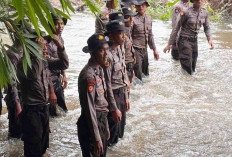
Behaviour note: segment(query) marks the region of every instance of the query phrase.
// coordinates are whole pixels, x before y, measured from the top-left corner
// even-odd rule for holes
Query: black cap
[[[105,36],[102,34],[93,34],[87,41],[88,46],[83,47],[82,51],[86,53],[90,53],[91,54],[97,50],[102,44],[107,43],[110,41],[106,40]]]
[[[124,31],[129,30],[129,28],[124,26],[123,22],[121,22],[117,20],[112,20],[114,21],[110,21],[110,22],[106,24],[106,28],[107,30],[105,34],[106,35],[107,35],[114,32],[119,31]]]
[[[150,6],[147,0],[135,0],[135,4],[136,6],[141,5],[145,3],[148,5],[146,6]]]
[[[190,1],[192,4],[194,0],[190,0]]]
[[[124,7],[129,7],[134,4],[134,0],[123,0],[120,2],[120,6],[121,5]]]
[[[62,19],[62,20],[65,26],[67,23],[67,19],[63,17],[56,16],[52,14],[52,18],[54,23],[56,23],[56,20],[61,19]]]
[[[127,7],[123,7],[122,10],[123,15],[126,16],[136,16],[137,14],[137,12],[135,12],[135,13],[131,11],[131,8]]]
[[[110,21],[117,20],[121,22],[128,22],[128,20],[126,19],[124,19],[124,17],[122,13],[123,12],[117,11],[115,11],[109,14],[109,19]]]

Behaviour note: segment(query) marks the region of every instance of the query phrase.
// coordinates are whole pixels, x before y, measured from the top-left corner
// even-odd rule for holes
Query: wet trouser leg
[[[191,75],[195,70],[197,58],[198,55],[197,40],[195,41],[191,41],[180,39],[179,44],[179,57],[181,65],[181,67]]]
[[[113,115],[109,114],[108,119],[110,132],[110,136],[109,145],[110,145],[114,144],[118,142],[118,138],[122,138],[124,134],[124,131],[126,123],[126,99],[125,95],[127,91],[126,87],[121,87],[121,88],[114,90],[113,89],[114,96],[118,109],[121,111],[122,115],[122,120],[120,122],[116,122],[112,120],[112,116]]]
[[[14,97],[13,95],[8,93],[5,98],[6,103],[8,112],[9,126],[8,126],[9,128],[8,137],[15,138],[21,138],[21,124],[19,118],[17,114],[16,107],[16,102],[14,101]]]
[[[91,140],[91,136],[92,137],[95,135],[91,135],[90,130],[87,123],[88,120],[83,118],[81,115],[77,123],[78,133],[78,137],[82,152],[82,156],[85,157],[93,157],[94,145],[94,141]],[[98,127],[102,142],[104,153],[99,157],[104,157],[106,156],[107,148],[107,122],[108,124],[107,117],[108,112],[97,112],[96,114],[98,123]]]
[[[44,105],[39,105],[31,106],[25,105],[22,112],[22,130],[23,134],[22,139],[24,142],[24,156],[29,157],[41,157],[46,151],[46,150],[49,146],[49,110],[47,105],[43,104]]]
[[[142,80],[142,73],[146,74],[144,75],[149,75],[148,65],[149,66],[148,60],[148,56],[147,51],[146,49],[142,49],[140,48],[134,47],[136,59],[136,63],[134,68],[135,74],[135,76],[141,80]]]
[[[130,82],[132,82],[133,77],[133,73],[134,69],[133,71],[134,67],[134,63],[128,63],[126,64],[127,74]]]
[[[176,45],[176,43],[172,45],[172,49],[171,54],[173,58],[173,59],[178,60],[179,60],[179,54],[178,47]]]

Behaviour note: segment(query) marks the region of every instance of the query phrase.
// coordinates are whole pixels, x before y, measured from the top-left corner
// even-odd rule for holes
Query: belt
[[[26,109],[29,109],[35,111],[41,111],[47,109],[48,105],[48,103],[42,103],[44,104],[30,105],[24,105],[25,110]]]
[[[121,87],[117,89],[113,89],[113,93],[116,94],[123,93],[126,89],[125,88],[127,87]]]
[[[197,40],[197,36],[191,37],[186,37],[180,36],[181,41],[182,40],[186,40],[192,42],[198,41]]]

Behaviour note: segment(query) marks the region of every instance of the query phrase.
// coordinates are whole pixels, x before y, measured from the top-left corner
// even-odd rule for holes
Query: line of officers
[[[152,19],[146,12],[147,7],[149,7],[147,0],[131,0],[121,1],[121,11],[113,11],[115,6],[113,0],[107,0],[105,6],[102,7],[103,15],[99,15],[95,23],[95,33],[87,41],[88,46],[83,47],[83,52],[90,54],[90,59],[81,72],[78,79],[78,87],[81,110],[81,114],[77,122],[78,128],[78,135],[83,157],[97,156],[106,157],[107,147],[114,146],[119,140],[119,138],[123,138],[126,122],[126,112],[130,109],[129,94],[131,83],[135,73],[136,77],[142,80],[142,75],[149,75],[147,46],[153,50],[154,57],[157,61],[160,58],[156,48],[152,31]],[[205,0],[191,0],[193,6],[191,7],[188,0],[181,0],[173,7],[173,27],[168,44],[165,48],[164,52],[169,51],[172,44],[172,55],[175,60],[179,60],[183,69],[190,74],[195,73],[196,62],[198,54],[197,43],[197,36],[202,25],[203,25],[205,33],[211,47],[213,48],[212,38],[210,32],[208,13],[202,6]],[[136,12],[132,12],[135,6]]]
[[[67,80],[65,72],[69,65],[69,60],[64,45],[64,41],[61,35],[68,19],[51,15],[55,26],[55,30],[51,27],[54,37],[44,35],[43,37],[38,37],[36,31],[31,28],[26,28],[25,33],[28,34],[32,34],[30,38],[31,41],[38,43],[39,46],[32,45],[31,49],[40,49],[40,55],[44,57],[43,59],[34,54],[30,54],[29,56],[31,60],[31,67],[28,67],[26,75],[24,72],[23,49],[20,43],[19,39],[15,38],[11,49],[8,49],[7,54],[17,73],[17,76],[19,81],[12,79],[6,89],[4,89],[6,95],[4,99],[6,103],[8,111],[9,126],[8,135],[8,139],[16,138],[17,139],[22,139],[24,143],[24,156],[29,157],[37,157],[46,156],[46,151],[49,146],[49,115],[53,117],[58,116],[57,105],[66,113],[68,110],[65,101],[64,94],[64,90],[67,86]],[[21,22],[19,22],[18,27],[24,29]],[[0,96],[2,97],[2,92]]]
[[[115,145],[119,139],[123,137],[126,123],[126,112],[130,109],[129,94],[131,83],[134,75],[142,81],[142,75],[149,75],[147,45],[153,50],[154,58],[158,61],[159,55],[156,48],[152,31],[152,20],[150,16],[146,14],[146,10],[149,4],[146,0],[121,0],[121,11],[113,11],[114,7],[114,0],[107,0],[105,5],[102,8],[103,15],[99,15],[95,25],[96,31],[87,41],[88,45],[83,48],[83,52],[90,54],[90,59],[81,72],[78,79],[78,87],[81,110],[81,114],[77,123],[78,136],[83,157],[96,156],[106,156],[107,147]],[[61,36],[64,26],[68,20],[52,16],[55,24],[54,37],[46,36],[42,38],[31,39],[43,47],[41,53],[46,58],[46,62],[31,53],[32,67],[28,69],[27,76],[23,73],[22,48],[18,42],[14,42],[13,46],[20,51],[16,54],[8,50],[8,55],[16,69],[20,84],[15,80],[12,81],[8,88],[6,101],[8,105],[9,119],[9,135],[18,138],[22,137],[24,144],[24,155],[30,157],[45,156],[46,150],[49,146],[49,112],[53,111],[52,105],[49,110],[48,102],[51,104],[57,104],[59,95],[55,91],[63,91],[62,82],[67,83],[65,77],[64,70],[68,68],[69,64],[68,57],[66,53],[63,40]],[[206,10],[202,8],[203,0],[192,0],[194,6],[190,8],[188,0],[182,0],[174,6],[173,13],[173,28],[168,45],[165,47],[164,52],[170,50],[170,45],[174,45],[172,48],[173,59],[180,59],[181,67],[190,74],[195,71],[197,55],[197,36],[202,25],[210,45],[213,48],[212,38],[210,34],[209,20]],[[56,79],[52,80],[52,71],[58,71],[54,75]],[[66,112],[67,109],[66,105],[60,105]],[[135,6],[136,13],[132,12]],[[34,34],[30,29],[28,32]]]

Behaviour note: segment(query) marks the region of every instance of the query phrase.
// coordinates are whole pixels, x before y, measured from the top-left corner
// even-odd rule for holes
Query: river
[[[199,55],[195,74],[191,76],[182,71],[179,62],[172,60],[170,53],[166,54],[162,52],[167,43],[171,30],[171,23],[155,20],[153,23],[153,29],[156,45],[160,53],[160,61],[155,61],[151,51],[149,49],[150,72],[150,76],[144,78],[142,83],[136,78],[132,85],[130,98],[131,108],[127,115],[127,123],[124,138],[120,140],[116,146],[108,149],[107,157],[122,157],[126,156],[131,157],[176,156],[230,156],[232,152],[232,91],[232,22],[226,21],[219,24],[211,23],[215,46],[214,50],[211,51],[204,34],[202,30],[199,35]],[[66,100],[68,104],[69,112],[57,118],[51,118],[50,121],[51,132],[50,137],[50,147],[46,152],[51,156],[75,157],[81,156],[80,146],[78,140],[76,122],[80,114],[80,107],[77,86],[77,81],[80,71],[88,61],[89,55],[82,52],[82,47],[85,46],[88,38],[94,31],[94,17],[88,14],[78,13],[72,16],[72,21],[69,21],[63,33],[66,49],[70,59],[70,66],[67,71],[67,75],[69,84],[67,89],[65,90]],[[0,117],[0,156],[23,156],[23,143],[19,140],[7,140],[8,126],[7,114]]]

